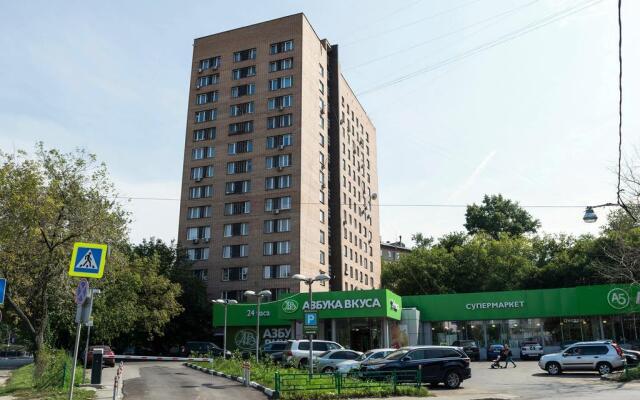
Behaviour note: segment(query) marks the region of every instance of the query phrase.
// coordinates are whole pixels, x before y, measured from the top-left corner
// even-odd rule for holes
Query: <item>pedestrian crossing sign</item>
[[[71,259],[69,271],[69,276],[83,277],[88,278],[94,278],[99,279],[103,276],[106,259],[107,247],[108,245],[76,242],[74,246]]]

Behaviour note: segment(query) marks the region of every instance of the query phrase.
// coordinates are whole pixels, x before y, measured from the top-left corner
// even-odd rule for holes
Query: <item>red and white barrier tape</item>
[[[204,361],[208,362],[212,359],[206,358],[198,358],[176,357],[150,356],[145,356],[123,355],[104,355],[103,358],[106,359],[113,359],[136,360],[164,361]]]

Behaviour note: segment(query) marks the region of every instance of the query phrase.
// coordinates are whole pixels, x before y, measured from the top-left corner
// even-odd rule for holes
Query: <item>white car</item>
[[[309,352],[309,340],[289,340],[283,352],[283,360],[289,365],[300,368],[306,368],[308,364]],[[320,355],[330,350],[343,349],[344,347],[337,343],[331,341],[321,340],[313,340],[313,348],[312,355],[314,359]]]
[[[626,360],[622,350],[618,345],[610,341],[592,341],[588,342],[579,342],[572,345],[560,353],[548,354],[541,357],[538,364],[541,369],[545,370],[551,375],[557,375],[565,371],[585,371],[592,370],[596,371],[601,375],[608,374],[614,370],[623,368],[626,364]]]
[[[365,361],[385,358],[389,354],[397,350],[393,348],[383,348],[381,349],[373,349],[366,352],[356,359],[352,360],[343,361],[337,364],[336,367],[337,372],[344,373],[348,373],[352,371],[360,368],[360,364]]]
[[[523,341],[520,345],[520,359],[525,360],[533,358],[534,359],[538,359],[544,355],[543,346],[536,341]]]

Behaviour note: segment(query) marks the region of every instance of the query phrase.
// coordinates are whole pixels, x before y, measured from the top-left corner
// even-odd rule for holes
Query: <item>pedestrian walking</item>
[[[505,344],[504,350],[505,358],[505,364],[504,368],[507,368],[510,361],[515,369],[517,366],[513,359],[512,351],[511,350],[508,344]]]

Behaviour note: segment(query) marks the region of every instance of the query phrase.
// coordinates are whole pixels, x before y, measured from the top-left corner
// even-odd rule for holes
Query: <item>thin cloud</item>
[[[490,162],[495,155],[497,151],[494,149],[479,163],[463,184],[458,187],[449,197],[450,200],[455,199],[463,192],[467,190],[475,181],[476,179],[482,172]]]

